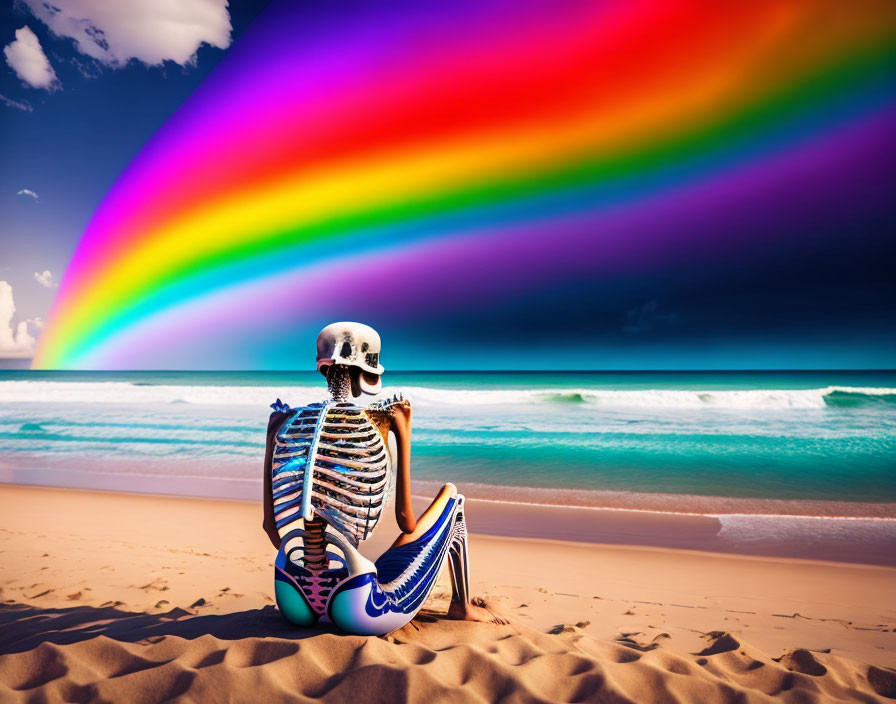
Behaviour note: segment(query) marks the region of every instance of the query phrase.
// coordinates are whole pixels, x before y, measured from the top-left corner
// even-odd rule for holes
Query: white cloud
[[[15,40],[4,48],[4,54],[8,65],[13,69],[20,79],[32,87],[49,90],[53,90],[59,86],[59,81],[43,50],[37,37],[29,27],[24,26],[15,32]]]
[[[16,310],[14,302],[12,287],[5,281],[0,281],[0,357],[31,357],[34,353],[36,342],[35,337],[30,334],[28,328],[29,323],[33,323],[37,327],[41,327],[43,323],[36,323],[41,319],[25,320],[18,322],[14,329],[12,321]]]
[[[34,277],[37,282],[42,286],[47,288],[51,288],[58,287],[58,283],[54,282],[50,270],[45,270],[41,273],[35,272]]]
[[[32,198],[36,201],[39,201],[39,197],[37,193],[29,189],[23,189],[18,191],[16,195],[20,195],[27,196]]]
[[[133,59],[149,65],[159,65],[168,60],[184,65],[193,62],[198,48],[204,43],[223,49],[230,45],[232,28],[226,0],[127,0],[56,0],[51,3],[44,0],[22,0],[35,16],[46,24],[57,35],[73,39],[78,51],[108,66],[121,67]]]
[[[14,100],[0,93],[0,103],[1,103],[9,107],[15,108],[27,112],[33,112],[34,108],[27,100],[20,101]]]

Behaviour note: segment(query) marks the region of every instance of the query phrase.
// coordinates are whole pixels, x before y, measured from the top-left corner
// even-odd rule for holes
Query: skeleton
[[[356,547],[374,531],[387,500],[394,467],[386,439],[397,413],[409,413],[410,403],[398,395],[363,407],[350,398],[352,387],[351,368],[374,370],[378,379],[355,384],[375,391],[379,389],[379,338],[372,329],[348,322],[326,327],[318,339],[318,363],[325,366],[331,399],[293,410],[277,399],[274,416],[284,416],[269,442],[270,513],[281,541],[275,568],[275,584],[278,604],[287,618],[300,626],[319,621],[335,621],[342,629],[357,633],[384,633],[404,625],[415,615],[430,592],[447,557],[451,567],[453,600],[466,608],[469,601],[464,500],[449,483],[413,529],[403,536],[374,564],[362,556]]]

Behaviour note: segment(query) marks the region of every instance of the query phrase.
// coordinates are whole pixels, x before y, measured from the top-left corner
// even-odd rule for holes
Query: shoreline
[[[562,506],[486,499],[467,494],[468,524],[471,532],[483,535],[537,540],[541,539],[600,545],[675,549],[718,554],[806,560],[896,567],[896,519],[876,517],[848,517],[748,514],[701,514],[608,507]],[[28,488],[55,493],[101,494],[152,497],[168,500],[226,502],[258,506],[261,498],[229,498],[80,487],[65,487],[0,483],[0,489]],[[415,483],[412,492],[415,510],[420,514],[436,491],[431,485]]]
[[[831,513],[808,514],[802,513],[777,513],[763,512],[741,513],[720,513],[716,512],[702,513],[697,512],[626,507],[595,505],[561,504],[527,501],[517,501],[498,499],[484,498],[473,495],[478,502],[522,506],[529,506],[539,508],[564,509],[575,509],[599,511],[614,511],[628,513],[666,514],[676,516],[705,517],[715,518],[732,517],[744,517],[751,516],[773,518],[800,518],[826,520],[858,520],[881,521],[896,521],[896,517],[886,516],[871,516],[859,514],[851,515],[843,515]],[[885,504],[875,503],[874,507],[886,507],[882,509],[889,512],[891,504]],[[847,502],[826,502],[832,504],[838,504]],[[416,494],[420,499],[424,498],[422,494]],[[723,499],[726,497],[707,497]]]
[[[843,519],[856,518],[867,519],[896,520],[896,502],[870,502],[817,499],[783,499],[764,497],[742,497],[689,494],[675,494],[548,487],[518,487],[464,482],[464,495],[483,501],[543,507],[672,514],[686,516],[706,516],[710,517],[750,515],[776,517],[830,518]],[[434,492],[441,486],[440,482],[416,479],[411,481],[413,485]],[[514,494],[514,499],[495,498],[492,494]],[[537,501],[542,496],[556,497],[556,502]],[[807,508],[815,508],[815,512],[807,512]]]
[[[172,496],[216,498],[243,501],[259,501],[261,496],[261,468],[247,468],[248,463],[231,460],[114,460],[106,458],[74,457],[61,458],[48,462],[46,457],[23,454],[0,456],[0,484],[53,487]],[[896,502],[867,502],[810,498],[788,499],[765,497],[748,497],[546,487],[514,486],[463,481],[453,480],[465,496],[485,502],[558,509],[579,509],[703,517],[748,516],[881,520],[896,521]],[[421,496],[434,496],[444,482],[427,479],[412,479],[412,492]],[[190,474],[170,472],[171,468],[188,467],[200,470]],[[161,481],[174,490],[159,494],[157,487]]]

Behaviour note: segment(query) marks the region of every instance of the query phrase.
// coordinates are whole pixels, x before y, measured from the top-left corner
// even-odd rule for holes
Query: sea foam
[[[811,409],[829,406],[856,405],[882,400],[896,402],[896,388],[833,386],[810,389],[750,389],[746,390],[682,389],[654,389],[618,390],[586,388],[504,389],[451,389],[415,386],[401,388],[413,402],[435,406],[584,405],[610,409],[698,409],[705,408],[728,409]],[[272,386],[180,385],[153,385],[117,382],[0,381],[0,403],[52,403],[166,404],[179,403],[214,405],[266,406],[279,397],[294,407],[320,400],[326,393],[321,386],[293,385]]]

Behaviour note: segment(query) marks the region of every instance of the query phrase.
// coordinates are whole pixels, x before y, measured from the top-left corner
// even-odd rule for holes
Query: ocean
[[[401,390],[414,404],[412,477],[424,484],[451,481],[472,495],[500,500],[699,512],[782,513],[814,515],[892,516],[896,494],[896,372],[402,372],[387,374],[388,390]],[[23,483],[255,499],[260,495],[265,430],[270,405],[277,397],[294,407],[326,396],[323,380],[315,372],[156,372],[0,371],[0,480]]]

